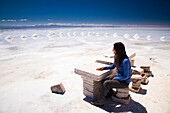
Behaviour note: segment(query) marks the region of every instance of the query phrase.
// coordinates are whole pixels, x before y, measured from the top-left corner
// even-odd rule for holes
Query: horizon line
[[[26,25],[0,25],[0,29],[22,29],[37,28],[50,28],[65,27],[140,27],[155,28],[170,28],[170,25],[155,25],[149,24],[151,25],[147,24],[149,25],[144,24],[146,25],[140,24],[101,24],[81,23],[82,24],[74,23],[48,23],[46,24],[42,24]]]

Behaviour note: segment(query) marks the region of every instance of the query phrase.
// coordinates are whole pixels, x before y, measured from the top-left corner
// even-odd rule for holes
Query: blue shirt
[[[129,84],[131,80],[130,81],[131,75],[131,65],[129,60],[126,56],[126,58],[123,59],[125,60],[123,60],[121,65],[117,70],[117,72],[114,78],[114,80],[123,81]],[[114,69],[115,67],[114,62],[112,65],[104,67],[105,71],[107,69]]]

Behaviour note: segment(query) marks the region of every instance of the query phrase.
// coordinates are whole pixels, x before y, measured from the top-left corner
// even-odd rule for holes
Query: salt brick
[[[140,85],[132,85],[132,88],[140,88],[142,86]]]
[[[142,76],[137,74],[134,75],[133,76],[132,74],[131,79],[140,80],[142,79]]]
[[[86,89],[87,89],[94,92],[97,91],[99,91],[100,86],[95,86],[95,87],[87,84],[83,84],[83,88]]]
[[[92,80],[84,79],[83,77],[83,82],[89,84],[90,85],[94,85],[96,83]]]
[[[150,70],[150,66],[140,66],[140,69],[141,67],[144,71],[145,72],[149,72]]]
[[[99,92],[93,93],[95,92],[91,92],[87,90],[83,90],[83,93],[84,95],[93,99],[97,98],[99,94]]]
[[[136,74],[141,75],[144,73],[144,70],[140,68],[134,67],[136,68],[132,67],[132,75]]]
[[[117,97],[122,98],[128,97],[129,93],[123,93],[117,92],[116,95]]]
[[[131,91],[136,93],[140,91],[140,88],[134,88],[131,87],[129,88],[130,90]]]
[[[94,98],[94,94],[86,90],[83,90],[83,94],[88,97],[93,98]]]
[[[52,86],[51,85],[51,89],[52,93],[64,94],[65,93],[65,89],[62,83],[60,83],[60,84]]]
[[[117,93],[118,92],[122,92],[129,93],[129,88],[116,88]]]
[[[120,99],[114,96],[112,96],[112,100],[116,102],[124,104],[128,104],[129,103],[131,98],[130,99],[130,95],[127,99]]]

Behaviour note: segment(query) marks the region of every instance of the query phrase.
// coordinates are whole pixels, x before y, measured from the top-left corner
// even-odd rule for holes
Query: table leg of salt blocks
[[[102,86],[103,81],[102,83],[102,81],[86,80],[89,78],[83,77],[83,93],[84,95],[89,97],[93,99],[97,99],[99,97],[100,89]]]
[[[83,80],[83,93],[84,95],[93,99],[97,98],[100,92],[99,93],[102,83],[102,81],[110,75],[113,72],[108,70],[100,71],[96,70],[96,68],[101,67],[107,66],[103,64],[99,64],[93,63],[91,64],[85,64],[81,66],[80,66],[77,68],[75,68],[74,72],[79,75],[81,75],[81,76]]]

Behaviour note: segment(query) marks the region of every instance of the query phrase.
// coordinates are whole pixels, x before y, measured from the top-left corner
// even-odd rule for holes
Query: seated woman
[[[119,42],[118,42],[113,45],[113,50],[112,50],[114,54],[114,63],[111,65],[110,66],[97,68],[96,70],[101,70],[112,69],[116,68],[117,71],[115,77],[110,77],[110,79],[109,80],[105,80],[102,87],[101,88],[100,93],[98,99],[91,102],[91,104],[100,106],[103,105],[104,105],[104,101],[106,96],[111,89],[114,88],[124,88],[128,87],[129,84],[131,80],[130,81],[131,75],[131,68],[130,61],[127,55],[126,54],[125,47],[123,43]]]

